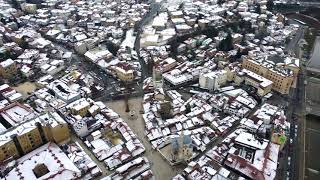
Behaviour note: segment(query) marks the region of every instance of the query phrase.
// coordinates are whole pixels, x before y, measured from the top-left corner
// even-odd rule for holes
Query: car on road
[[[291,145],[293,143],[293,139],[291,137],[290,142]]]
[[[288,160],[288,167],[290,167],[291,163],[291,157],[289,155]]]

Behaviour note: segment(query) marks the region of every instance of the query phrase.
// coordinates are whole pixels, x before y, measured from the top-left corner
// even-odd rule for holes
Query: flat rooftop
[[[18,103],[13,103],[8,106],[0,110],[0,118],[2,119],[1,124],[7,128],[13,127],[23,122],[31,119],[35,117],[36,115],[36,113],[32,110],[26,106],[22,104]]]

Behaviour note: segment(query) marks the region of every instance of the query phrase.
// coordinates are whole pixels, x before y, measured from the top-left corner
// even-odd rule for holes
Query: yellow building
[[[254,60],[247,58],[245,58],[242,63],[242,67],[251,71],[272,81],[273,83],[272,89],[282,94],[289,94],[290,88],[294,84],[294,80],[295,80],[299,72],[299,65],[294,65],[290,63],[272,63],[271,61],[263,60]]]
[[[234,81],[235,77],[235,74],[240,71],[241,71],[241,64],[238,62],[233,62],[235,63],[231,63],[226,66],[225,66],[224,70],[226,70],[227,74],[227,81]]]
[[[40,132],[38,128],[36,126],[35,128],[29,131],[28,133],[22,134],[20,136],[16,136],[22,151],[23,151],[23,154],[25,154],[31,151],[37,147],[41,146],[43,144],[43,140],[41,138]]]
[[[37,7],[37,5],[35,4],[28,3],[25,3],[21,4],[21,6],[22,10],[28,13],[36,13]]]
[[[17,149],[13,141],[9,141],[9,142],[2,144],[0,144],[1,145],[0,152],[0,161],[3,162],[3,161],[12,157],[13,158],[18,158],[19,156],[18,150]]]
[[[268,79],[261,76],[253,72],[246,69],[243,69],[235,74],[234,82],[239,85],[243,82],[246,84],[254,87],[257,88],[257,92],[259,96],[264,96],[270,92],[273,86],[273,82]]]
[[[87,101],[87,99],[83,98],[80,99],[75,101],[71,103],[67,106],[67,110],[68,109],[70,110],[72,114],[77,115],[79,115],[83,117],[87,114],[90,107],[90,102]]]
[[[0,65],[0,76],[4,78],[9,78],[16,74],[17,70],[17,68],[15,63],[12,59],[8,59],[6,60],[1,62]]]
[[[8,159],[13,158],[17,158],[39,147],[47,142],[54,142],[58,144],[62,144],[66,142],[70,139],[69,129],[67,123],[55,112],[50,112],[40,116],[36,118],[25,122],[0,134],[0,162],[3,162]]]
[[[133,69],[132,69],[127,66],[118,66],[114,68],[115,72],[116,72],[116,76],[122,81],[133,81],[134,79],[134,73]]]

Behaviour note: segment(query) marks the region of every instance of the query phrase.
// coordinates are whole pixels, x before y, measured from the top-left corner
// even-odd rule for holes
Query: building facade
[[[291,70],[293,69],[286,66],[280,67],[276,66],[278,67],[273,66],[273,67],[257,62],[251,59],[247,58],[243,60],[242,67],[251,71],[272,81],[273,83],[272,89],[282,94],[289,94],[290,88],[294,83],[295,75],[296,77],[299,71],[299,70],[295,68],[295,70]],[[288,72],[288,73],[286,73],[284,72]],[[289,72],[293,72],[291,73],[289,73]]]
[[[120,67],[115,67],[114,69],[116,73],[116,76],[122,81],[128,82],[129,81],[133,81],[134,79],[134,71],[131,69],[127,69]]]
[[[13,128],[9,129],[0,135],[0,161],[3,162],[8,159],[13,158],[18,158],[48,142],[54,142],[58,144],[62,144],[70,139],[69,129],[67,123],[55,112],[49,112],[29,121],[27,121]]]
[[[207,73],[200,74],[199,79],[199,86],[204,89],[209,89],[207,90],[212,91],[216,90],[222,86],[226,84],[227,80],[227,71],[225,70],[221,70],[219,71],[215,71]]]

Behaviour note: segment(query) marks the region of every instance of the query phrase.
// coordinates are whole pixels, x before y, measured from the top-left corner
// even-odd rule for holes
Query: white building
[[[86,53],[87,49],[87,47],[85,43],[83,42],[77,42],[76,44],[75,42],[74,48],[77,53],[82,55]]]
[[[56,80],[52,82],[46,87],[49,89],[50,89],[54,92],[55,96],[64,101],[65,102],[69,103],[74,101],[80,99],[80,93],[72,89],[66,84],[63,82],[59,80]]]
[[[89,134],[89,132],[86,122],[82,120],[81,120],[77,121],[77,122],[73,124],[73,128],[77,135],[81,137],[83,137]]]
[[[204,73],[200,74],[199,81],[199,86],[204,89],[207,89],[211,91],[217,90],[220,87],[226,84],[227,80],[227,71],[223,70],[218,70],[220,71],[215,71],[207,73]]]

